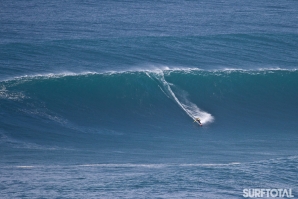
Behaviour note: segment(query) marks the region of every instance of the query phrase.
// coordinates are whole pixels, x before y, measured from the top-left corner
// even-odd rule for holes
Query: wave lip
[[[94,70],[89,70],[77,72],[68,71],[56,72],[26,74],[18,76],[10,77],[5,79],[1,79],[0,82],[5,82],[15,80],[33,79],[38,78],[61,78],[70,76],[74,76],[97,75],[97,74],[104,75],[108,75],[128,73],[142,73],[169,74],[172,72],[190,73],[195,72],[258,72],[265,71],[285,71],[294,72],[298,70],[298,67],[290,68],[273,67],[253,68],[249,69],[245,68],[237,68],[223,67],[211,69],[204,69],[196,67],[182,67],[176,66],[156,65],[158,66],[152,65],[147,65],[140,67],[132,67],[124,69],[104,70],[100,71]]]

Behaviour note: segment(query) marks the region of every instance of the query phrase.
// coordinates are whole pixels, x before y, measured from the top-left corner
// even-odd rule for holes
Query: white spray
[[[201,122],[204,124],[210,123],[214,121],[214,117],[211,114],[201,110],[201,109],[197,107],[197,105],[189,101],[185,95],[183,97],[182,95],[182,100],[179,100],[176,96],[174,92],[172,91],[171,86],[175,86],[173,84],[169,83],[165,80],[164,75],[162,71],[157,72],[159,73],[154,73],[153,75],[158,81],[162,83],[164,90],[162,88],[161,90],[165,93],[167,97],[169,97],[173,98],[176,102],[192,119],[199,118],[200,118]],[[153,78],[147,73],[145,74],[151,78]]]

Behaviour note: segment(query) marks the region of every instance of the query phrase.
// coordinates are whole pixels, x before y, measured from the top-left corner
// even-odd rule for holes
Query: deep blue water
[[[297,123],[298,103],[298,5],[296,1],[172,1],[61,1],[41,2],[33,1],[1,1],[0,16],[0,198],[242,198],[243,189],[254,188],[291,188],[296,198],[298,194],[297,178],[298,174],[298,127]],[[201,119],[203,127],[192,121],[197,117]]]

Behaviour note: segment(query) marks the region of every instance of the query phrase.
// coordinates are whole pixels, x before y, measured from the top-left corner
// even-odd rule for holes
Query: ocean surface
[[[295,0],[276,1],[254,0],[200,1],[173,0],[167,1],[103,1],[55,1],[14,1],[2,0],[0,8],[0,198],[195,198],[243,198],[243,189],[257,188],[270,189],[292,189],[294,197],[298,196],[298,4]],[[198,117],[202,120],[202,128],[193,120]]]

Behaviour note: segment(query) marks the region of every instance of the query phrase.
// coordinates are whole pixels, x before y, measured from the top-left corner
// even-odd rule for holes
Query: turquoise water
[[[242,198],[242,189],[255,188],[291,188],[297,196],[297,154],[298,70],[297,3],[293,1],[279,2],[230,1],[223,2],[164,1],[110,1],[60,2],[42,3],[38,2],[4,1],[0,9],[0,178],[0,198],[207,198]],[[202,120],[203,128],[192,121],[197,116]]]

